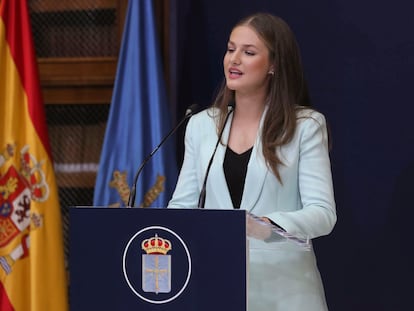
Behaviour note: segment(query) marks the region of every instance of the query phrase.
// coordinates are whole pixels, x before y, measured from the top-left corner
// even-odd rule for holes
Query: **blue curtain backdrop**
[[[330,310],[408,310],[412,308],[411,282],[414,278],[414,259],[411,236],[414,208],[411,195],[414,175],[414,140],[412,86],[414,67],[413,2],[406,0],[387,1],[327,0],[314,1],[248,0],[171,0],[171,69],[170,86],[174,91],[172,101],[176,104],[177,115],[182,115],[187,106],[194,103],[208,105],[223,76],[222,59],[231,27],[243,16],[258,11],[267,11],[282,17],[290,24],[298,39],[314,106],[326,115],[331,128],[333,143],[331,155],[338,214],[338,223],[332,234],[314,241]],[[182,140],[179,140],[179,156],[182,149]]]
[[[125,206],[128,199],[128,190],[132,185],[134,176],[139,166],[168,133],[171,128],[171,114],[167,100],[165,86],[160,57],[160,53],[157,41],[152,0],[147,0],[129,1],[125,24],[110,112],[106,130],[94,195],[94,206],[106,206],[110,205]],[[138,181],[136,203],[138,207],[144,200],[144,195],[150,191],[151,195],[149,202],[151,207],[165,207],[172,194],[177,177],[176,151],[174,142],[171,138],[158,151],[146,165]]]

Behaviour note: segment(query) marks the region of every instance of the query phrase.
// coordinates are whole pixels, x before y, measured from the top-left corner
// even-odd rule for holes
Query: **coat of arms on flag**
[[[171,290],[171,255],[167,255],[167,253],[172,247],[170,241],[162,238],[155,234],[155,236],[145,240],[142,243],[142,249],[147,253],[142,255],[142,289],[144,292],[163,293],[169,293]]]
[[[29,233],[32,225],[32,229],[41,226],[41,217],[30,211],[31,200],[41,201],[47,199],[49,190],[44,178],[44,174],[35,158],[29,153],[28,146],[24,146],[20,152],[20,167],[19,171],[12,159],[14,155],[15,149],[14,145],[9,144],[0,155],[0,227],[3,229],[0,232],[0,248],[2,251],[11,247],[12,249],[7,254],[3,254],[0,258],[0,265],[7,274],[11,273],[11,268],[14,262],[27,256],[29,249]],[[5,163],[10,162],[8,166]],[[1,174],[2,170],[5,174]]]

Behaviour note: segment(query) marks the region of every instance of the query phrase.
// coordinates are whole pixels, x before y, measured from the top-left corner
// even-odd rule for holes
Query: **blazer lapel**
[[[241,209],[252,211],[256,205],[257,201],[258,201],[263,188],[266,176],[268,174],[268,170],[262,151],[262,144],[261,137],[262,129],[264,118],[266,114],[267,108],[266,108],[261,118],[259,129],[256,140],[255,145],[254,145],[248,165],[243,194],[241,204]]]

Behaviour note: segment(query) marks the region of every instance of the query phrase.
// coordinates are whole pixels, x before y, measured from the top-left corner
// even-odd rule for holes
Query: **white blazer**
[[[240,207],[258,216],[268,217],[291,234],[301,237],[314,238],[331,233],[336,221],[336,214],[325,117],[321,114],[309,108],[298,112],[298,126],[292,141],[278,150],[283,164],[279,169],[282,180],[282,185],[267,166],[262,153],[261,131],[266,110],[262,117],[258,133],[248,165],[243,194]],[[261,295],[261,305],[250,305],[252,311],[265,310],[280,310],[293,311],[297,310],[318,311],[327,310],[323,289],[313,251],[308,252],[281,252],[270,259],[262,254],[250,254],[250,281],[262,283],[264,289],[251,295]],[[217,141],[216,119],[218,111],[212,107],[193,116],[188,123],[185,136],[185,152],[183,164],[173,196],[167,207],[180,208],[197,208],[198,201],[208,164]],[[232,120],[231,115],[223,132],[222,140],[225,145],[219,143],[207,180],[205,209],[232,209],[232,204],[223,169],[223,163]]]

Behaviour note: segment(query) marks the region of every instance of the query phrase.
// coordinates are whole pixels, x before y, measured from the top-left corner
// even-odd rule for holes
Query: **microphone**
[[[228,111],[222,128],[220,131],[216,145],[212,155],[209,161],[206,172],[199,198],[198,204],[198,208],[199,208],[203,209],[205,205],[206,195],[206,185],[208,176],[216,151],[221,140],[222,135],[224,131],[225,127],[230,115],[234,110],[234,102],[230,102],[228,106]]]
[[[181,125],[197,111],[198,104],[193,104],[187,108],[184,118],[168,133],[154,149],[144,160],[139,167],[135,175],[129,197],[127,207],[135,207],[136,189],[138,179],[143,169],[147,163],[158,150],[172,134],[174,134]]]

